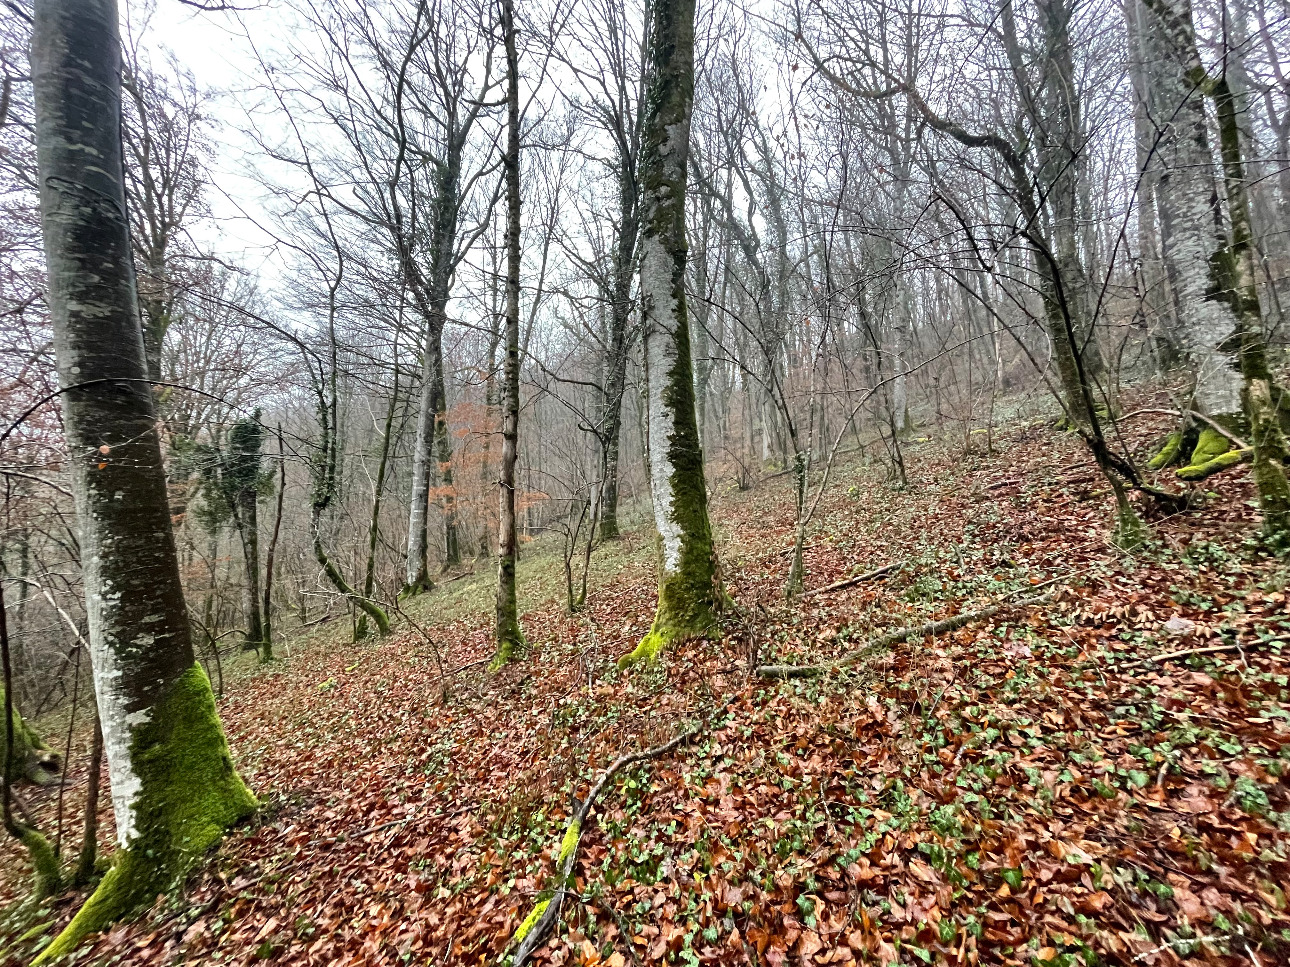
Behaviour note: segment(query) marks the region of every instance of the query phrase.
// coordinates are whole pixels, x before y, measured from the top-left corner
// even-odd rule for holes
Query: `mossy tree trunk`
[[[261,599],[258,504],[261,482],[261,452],[264,430],[258,409],[252,418],[236,421],[229,434],[227,457],[222,471],[223,481],[228,490],[227,496],[243,553],[245,579],[244,588],[244,608],[247,624],[245,646],[264,654],[264,627]]]
[[[12,811],[11,783],[39,765],[37,752],[45,746],[28,727],[14,706],[12,688],[0,687],[0,771],[0,812],[5,830],[26,847],[35,871],[35,894],[39,899],[53,895],[62,889],[62,872],[54,850],[45,836],[37,828],[17,820]],[[3,593],[0,588],[0,655],[3,661],[3,681],[11,687],[13,681],[11,655]]]
[[[1221,155],[1231,228],[1231,243],[1215,267],[1218,278],[1229,297],[1240,326],[1239,353],[1243,380],[1242,405],[1251,430],[1255,482],[1258,489],[1265,535],[1274,546],[1290,551],[1290,483],[1287,479],[1287,443],[1273,398],[1273,383],[1268,363],[1256,277],[1252,231],[1242,154],[1237,101],[1225,74],[1209,82],[1219,126]]]
[[[721,592],[707,504],[703,455],[698,436],[685,291],[687,251],[685,209],[690,126],[694,88],[694,0],[654,0],[651,10],[650,80],[646,98],[641,147],[642,227],[640,243],[640,280],[646,384],[649,479],[660,550],[659,603],[651,631],[622,664],[651,659],[671,640],[707,633],[716,622]]]
[[[614,257],[612,302],[610,307],[606,367],[607,371],[600,431],[602,442],[602,490],[600,516],[600,534],[603,539],[614,539],[620,535],[618,517],[622,408],[626,385],[626,370],[629,345],[629,325],[632,302],[631,294],[639,230],[639,197],[634,155],[625,152],[621,160],[622,169],[619,174],[619,204],[621,219]]]
[[[29,779],[33,781],[43,781],[42,772],[48,773],[56,759],[37,733],[33,731],[22,716],[15,704],[9,701],[6,689],[0,684],[0,706],[9,706],[12,729],[13,754],[10,758],[9,730],[0,722],[0,761],[9,772],[9,780]]]
[[[1231,425],[1241,418],[1239,324],[1232,301],[1223,294],[1216,263],[1227,246],[1204,101],[1205,73],[1198,56],[1190,0],[1144,0],[1137,26],[1149,114],[1157,125],[1152,176],[1161,223],[1163,260],[1175,305],[1173,341],[1180,347],[1192,372],[1192,383],[1184,407]],[[1220,434],[1203,428],[1185,435],[1186,444],[1198,441],[1190,450],[1183,446],[1174,458],[1187,464],[1179,474],[1188,480],[1206,475],[1200,469],[1231,446]],[[1158,469],[1166,462],[1158,456],[1151,466]]]
[[[44,963],[69,951],[77,941],[153,899],[256,804],[232,764],[209,682],[195,658],[179,573],[131,263],[120,142],[120,46],[116,0],[41,0],[35,5],[32,60],[42,223],[49,283],[48,288],[71,472],[80,530],[90,647],[120,847],[113,867],[67,928],[37,959]]]
[[[1162,54],[1157,87],[1185,126],[1177,137],[1181,150],[1178,169],[1168,177],[1180,176],[1188,192],[1172,201],[1188,218],[1176,228],[1191,239],[1185,253],[1194,272],[1204,256],[1206,290],[1197,302],[1208,328],[1188,330],[1186,304],[1179,307],[1185,346],[1198,366],[1194,408],[1227,424],[1242,416],[1251,431],[1255,476],[1267,537],[1278,546],[1290,545],[1290,485],[1287,481],[1287,446],[1274,399],[1256,279],[1253,241],[1242,152],[1238,104],[1226,74],[1209,77],[1200,58],[1189,0],[1146,0],[1151,29],[1146,33]],[[1190,462],[1179,474],[1194,479],[1205,476],[1208,468],[1222,469],[1235,464],[1229,440],[1208,427],[1201,432]],[[1213,100],[1218,123],[1223,181],[1230,227],[1230,238],[1222,237],[1206,128],[1203,93]],[[1209,184],[1196,183],[1198,169]],[[1240,371],[1240,384],[1231,371],[1234,365]],[[1214,343],[1202,353],[1205,341]]]
[[[276,494],[274,520],[268,546],[266,551],[262,605],[263,631],[263,643],[261,657],[265,662],[273,660],[273,606],[272,602],[276,552],[280,535],[284,506],[286,482],[286,466],[281,423],[277,428],[278,456],[278,484]]]
[[[503,441],[499,487],[498,579],[495,616],[495,656],[492,664],[495,669],[511,660],[522,649],[524,641],[518,618],[516,575],[518,548],[516,509],[516,470],[518,447],[520,356],[519,336],[521,251],[520,246],[521,218],[519,80],[513,0],[501,0],[501,17],[507,67],[507,141],[503,159],[507,211],[506,236],[507,253],[503,383],[501,396]]]

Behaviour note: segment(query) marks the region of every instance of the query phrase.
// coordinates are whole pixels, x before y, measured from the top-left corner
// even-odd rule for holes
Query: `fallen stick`
[[[518,946],[511,961],[512,967],[523,967],[528,958],[541,944],[551,929],[559,920],[579,848],[585,821],[602,790],[617,773],[627,766],[660,757],[675,749],[706,729],[711,719],[706,720],[661,745],[636,753],[620,756],[602,774],[569,821],[562,839],[557,860],[557,888],[550,899],[539,902],[517,929],[512,939]]]
[[[404,825],[412,819],[415,815],[410,815],[401,819],[390,821],[363,829],[351,834],[341,834],[319,841],[320,845],[335,845],[339,843],[353,841],[398,826]]]
[[[999,489],[1016,484],[1021,482],[1020,478],[1009,478],[992,483],[984,488],[985,492],[992,492]]]
[[[1199,655],[1237,651],[1272,643],[1290,641],[1290,636],[1281,636],[1240,643],[1230,643],[1221,645],[1201,647],[1180,650],[1142,658],[1127,663],[1120,667],[1125,668],[1134,667],[1150,663],[1159,663]]]
[[[905,562],[893,562],[861,575],[839,581],[829,585],[805,591],[799,597],[807,597],[812,595],[829,593],[860,584],[884,575],[901,566]]]
[[[786,679],[819,677],[833,670],[852,666],[869,655],[914,637],[936,636],[959,628],[974,621],[988,618],[1008,608],[1029,606],[1049,600],[1052,594],[1046,594],[1014,602],[1003,601],[979,610],[896,630],[885,634],[827,664],[805,665],[764,665],[757,668],[756,672],[759,677],[771,679]]]

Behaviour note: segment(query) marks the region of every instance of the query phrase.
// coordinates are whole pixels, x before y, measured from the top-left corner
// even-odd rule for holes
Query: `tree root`
[[[912,638],[938,635],[955,630],[977,620],[989,618],[1006,609],[1026,607],[1047,601],[1053,596],[1049,593],[1015,602],[1002,601],[979,610],[896,630],[885,634],[827,664],[805,665],[765,665],[757,667],[756,674],[760,677],[770,679],[787,679],[819,677],[837,670],[852,666],[872,654]]]
[[[1181,480],[1192,482],[1200,481],[1239,464],[1253,459],[1253,448],[1227,450],[1216,456],[1202,462],[1193,462],[1175,472],[1176,476]]]
[[[513,935],[512,943],[518,945],[510,962],[512,967],[522,967],[560,919],[564,900],[572,879],[572,873],[586,820],[603,789],[623,768],[641,762],[658,758],[672,751],[707,729],[711,721],[710,717],[665,743],[640,752],[620,756],[601,775],[568,822],[558,853],[555,890],[551,896],[538,902]]]

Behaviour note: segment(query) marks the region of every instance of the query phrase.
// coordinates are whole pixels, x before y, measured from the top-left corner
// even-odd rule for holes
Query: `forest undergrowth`
[[[649,630],[655,597],[653,543],[640,531],[597,550],[586,609],[567,614],[559,554],[530,544],[519,568],[527,657],[491,675],[493,564],[417,600],[391,637],[354,646],[328,626],[279,650],[281,661],[231,673],[220,710],[239,769],[263,806],[183,888],[79,951],[76,964],[499,964],[517,927],[549,892],[567,819],[608,762],[702,725],[694,739],[672,753],[623,772],[602,793],[582,838],[561,925],[533,957],[536,964],[1025,964],[1282,964],[1290,961],[1290,794],[1290,648],[1286,565],[1258,549],[1256,493],[1244,469],[1205,482],[1212,495],[1201,510],[1150,521],[1153,543],[1130,555],[1111,545],[1112,495],[1078,441],[1044,423],[1017,423],[988,438],[933,431],[907,445],[908,490],[890,490],[883,468],[858,461],[836,468],[806,544],[807,595],[788,605],[781,595],[792,546],[793,510],[787,476],[742,494],[720,486],[712,496],[724,579],[736,605],[717,636],[681,646],[648,671],[619,672],[614,663]],[[75,896],[39,908],[21,900],[29,877],[22,851],[7,841],[0,856],[0,902],[8,907],[0,949],[11,963],[24,963],[78,908]],[[813,679],[765,680],[761,664],[828,664],[885,632],[1002,603],[1007,607],[943,635],[915,637]],[[62,804],[64,852],[78,841],[85,755],[75,751]],[[60,804],[57,787],[21,790],[26,808],[49,830]],[[1143,455],[1165,427],[1141,420],[1130,425]],[[887,573],[834,591],[818,589],[888,565]],[[104,802],[102,839],[112,839],[111,806]]]

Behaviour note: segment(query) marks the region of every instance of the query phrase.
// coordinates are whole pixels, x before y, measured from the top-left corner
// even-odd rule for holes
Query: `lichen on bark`
[[[642,226],[640,248],[640,278],[647,391],[649,479],[659,543],[659,602],[652,628],[634,651],[620,659],[620,667],[651,661],[673,640],[708,633],[715,624],[722,597],[707,505],[703,455],[698,433],[685,285],[687,256],[685,201],[691,113],[694,89],[694,0],[657,0],[652,9],[650,84],[646,95],[641,152]]]
[[[200,665],[195,664],[173,684],[167,696],[153,708],[149,720],[133,727],[130,756],[140,789],[134,801],[133,832],[115,858],[110,870],[70,924],[34,962],[41,965],[70,951],[85,935],[99,930],[171,888],[232,825],[252,813],[257,803],[233,767],[208,680]]]

